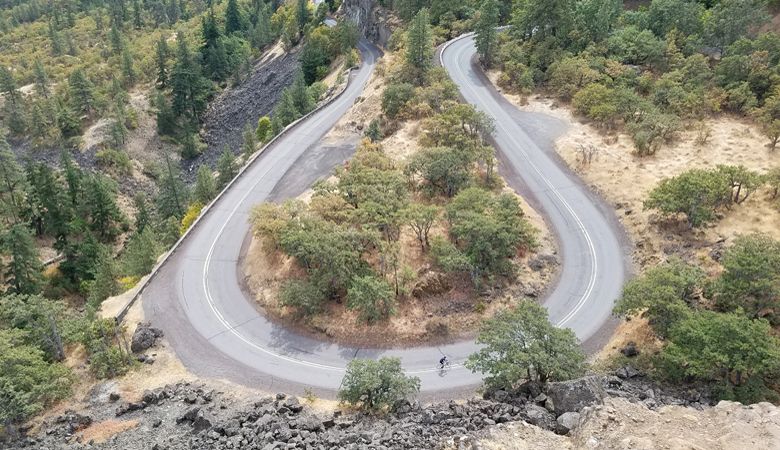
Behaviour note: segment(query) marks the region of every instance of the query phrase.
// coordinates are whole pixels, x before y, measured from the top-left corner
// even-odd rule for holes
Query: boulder
[[[603,404],[603,400],[606,394],[598,377],[590,376],[570,381],[548,383],[545,390],[549,400],[552,402],[552,407],[556,417],[568,412],[578,412],[585,407],[599,404]]]
[[[580,418],[580,413],[576,412],[566,412],[558,417],[556,421],[558,425],[556,432],[560,434],[566,434],[570,431],[575,429],[578,426]]]
[[[525,411],[526,421],[532,424],[548,430],[552,430],[556,429],[556,422],[554,416],[544,408],[533,404],[528,404]]]
[[[636,343],[632,341],[629,341],[620,351],[623,355],[629,357],[633,357],[638,356],[639,352],[636,346]]]
[[[155,344],[157,338],[163,337],[163,332],[159,329],[151,327],[148,323],[139,323],[132,337],[131,344],[131,351],[134,353],[138,353],[147,350]]]
[[[442,294],[447,292],[452,288],[445,274],[437,272],[429,272],[421,277],[416,283],[412,291],[412,295],[417,298],[423,298]]]
[[[615,375],[620,378],[625,379],[633,378],[642,375],[641,372],[631,366],[626,366],[619,368],[615,371]]]

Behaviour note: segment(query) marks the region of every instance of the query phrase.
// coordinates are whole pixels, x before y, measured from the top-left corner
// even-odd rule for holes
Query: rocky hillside
[[[699,411],[679,406],[666,406],[654,411],[625,399],[610,398],[602,405],[586,408],[582,412],[576,428],[567,436],[558,435],[521,422],[492,428],[481,437],[470,441],[472,447],[486,450],[515,449],[561,450],[566,449],[699,449],[717,450],[722,449],[780,449],[780,408],[767,403],[746,406],[739,403],[722,401],[714,407]]]
[[[526,384],[516,393],[497,391],[486,398],[424,406],[407,402],[397,405],[395,413],[375,417],[344,410],[311,406],[304,400],[282,394],[252,398],[221,393],[207,384],[178,383],[147,391],[139,398],[122,398],[111,381],[98,385],[84,398],[85,409],[47,418],[36,428],[26,430],[28,436],[7,445],[11,449],[147,449],[166,450],[189,449],[247,449],[314,448],[376,449],[567,448],[651,448],[654,436],[669,439],[671,448],[681,448],[677,443],[708,442],[707,448],[749,437],[753,448],[769,448],[770,442],[780,446],[780,415],[774,406],[763,404],[747,407],[732,403],[721,403],[717,408],[707,408],[701,394],[693,396],[688,392],[668,392],[643,379],[636,372],[620,370],[617,376],[591,377],[545,386]]]

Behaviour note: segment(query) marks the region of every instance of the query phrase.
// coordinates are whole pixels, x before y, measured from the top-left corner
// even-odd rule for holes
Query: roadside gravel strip
[[[143,290],[145,318],[162,329],[180,360],[198,376],[221,378],[261,389],[301,393],[307,386],[319,395],[330,395],[339,387],[346,364],[353,358],[400,357],[407,372],[421,378],[426,399],[436,399],[472,389],[481,379],[461,366],[462,361],[477,348],[473,341],[463,341],[444,346],[381,350],[348,347],[304,337],[266,319],[241,290],[239,260],[242,244],[250,229],[249,216],[252,206],[270,198],[280,199],[279,192],[303,191],[311,178],[284,177],[293,166],[307,168],[310,175],[327,176],[340,157],[333,156],[332,164],[323,164],[317,143],[360,96],[377,60],[378,51],[361,41],[362,63],[343,94],[279,138],[256,159],[210,208]],[[470,63],[473,52],[473,40],[467,37],[453,42],[442,52],[442,63],[459,86],[466,99],[497,119],[496,139],[503,158],[515,175],[510,184],[531,191],[558,233],[563,263],[560,281],[546,303],[555,322],[573,328],[582,340],[591,337],[606,322],[625,275],[622,250],[612,225],[592,202],[585,188],[558,166],[547,143],[538,145],[495,98],[496,92],[482,81]],[[442,354],[448,355],[454,365],[443,374],[435,366]]]

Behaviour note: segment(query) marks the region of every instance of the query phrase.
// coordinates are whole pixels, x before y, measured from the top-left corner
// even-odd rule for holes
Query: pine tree
[[[493,0],[484,0],[480,11],[480,15],[475,28],[475,41],[477,50],[484,66],[489,68],[492,64],[497,45],[497,32],[496,28],[499,22],[499,12],[497,3]]]
[[[2,246],[5,252],[10,258],[4,274],[12,292],[19,294],[35,294],[39,292],[42,284],[42,272],[43,268],[32,235],[27,227],[21,224],[15,224],[2,236]]]
[[[280,99],[273,111],[272,122],[273,133],[277,134],[281,131],[290,123],[298,119],[301,115],[295,103],[290,89],[288,88],[283,91]]]
[[[115,183],[107,177],[97,174],[93,174],[85,177],[83,187],[83,201],[79,204],[82,216],[86,219],[90,230],[98,235],[105,242],[111,242],[119,233],[119,225],[125,221],[124,216],[116,203],[117,189]]]
[[[71,210],[68,206],[68,199],[60,184],[60,180],[52,169],[46,163],[32,163],[26,167],[26,178],[30,188],[28,200],[31,211],[29,215],[38,235],[48,235],[58,239],[64,237],[67,233],[72,214]]]
[[[138,234],[142,233],[151,222],[151,212],[148,206],[148,202],[145,194],[139,191],[134,197],[134,206],[136,211],[135,216],[135,233]]]
[[[196,184],[194,192],[194,199],[204,205],[209,203],[213,199],[216,194],[216,184],[210,169],[205,163],[199,167],[197,173]]]
[[[121,71],[124,85],[127,87],[131,87],[135,85],[136,81],[136,73],[134,67],[133,57],[129,49],[126,48],[122,53]]]
[[[80,113],[90,116],[94,110],[94,105],[95,101],[94,94],[94,87],[92,83],[87,77],[82,69],[78,68],[72,72],[69,78],[69,87],[71,99],[74,109]]]
[[[60,155],[60,166],[63,172],[66,183],[68,197],[71,208],[76,208],[81,194],[83,174],[81,170],[74,162],[67,150],[63,150]]]
[[[219,188],[222,188],[233,179],[237,171],[235,164],[235,157],[228,147],[226,145],[223,152],[220,156],[217,163],[218,178],[217,183]]]
[[[198,156],[201,152],[201,144],[195,131],[189,130],[184,131],[184,136],[181,142],[181,148],[180,152],[183,159],[192,159]]]
[[[429,17],[427,9],[421,9],[414,17],[407,32],[407,38],[405,54],[405,66],[404,70],[409,81],[419,86],[424,84],[428,71],[432,63],[432,38],[429,23]]]
[[[159,194],[157,198],[157,209],[161,218],[167,218],[173,216],[180,219],[184,215],[188,197],[186,186],[181,179],[180,173],[171,160],[167,152],[165,155],[165,171],[159,187]]]
[[[40,60],[36,58],[34,65],[34,75],[35,89],[39,96],[46,98],[48,98],[50,93],[49,82],[48,76],[44,67]]]
[[[23,97],[17,88],[17,84],[13,75],[6,67],[0,65],[0,90],[3,94],[5,99],[4,114],[7,127],[14,135],[20,135],[24,133],[26,129],[26,121],[24,115]]]
[[[267,8],[261,1],[259,7],[258,5],[257,19],[252,29],[250,38],[252,46],[258,50],[262,49],[271,42],[273,38],[270,20],[270,15]]]
[[[213,9],[211,9],[207,15],[202,19],[202,33],[203,43],[201,48],[201,52],[205,69],[209,77],[214,80],[224,80],[228,74],[228,63],[227,56]]]
[[[48,28],[48,34],[51,45],[52,51],[52,56],[59,56],[63,54],[63,49],[62,36],[55,27],[54,23],[50,20]]]
[[[301,36],[304,34],[305,28],[309,21],[310,17],[308,6],[308,0],[297,0],[296,13],[296,19],[298,27],[298,31]]]
[[[290,88],[291,96],[296,109],[299,115],[304,115],[313,109],[314,103],[312,96],[306,84],[303,73],[299,71],[298,75]]]
[[[252,126],[250,122],[247,122],[244,127],[242,134],[242,152],[248,157],[254,153],[257,144],[257,140],[255,130]]]
[[[21,219],[22,206],[25,200],[27,187],[25,178],[23,172],[3,135],[0,133],[0,217],[9,225],[19,223]]]
[[[140,0],[133,0],[133,21],[135,29],[140,29],[143,27],[142,10],[142,6]]]
[[[238,4],[237,0],[228,0],[225,12],[225,34],[228,35],[245,29],[245,20],[242,12]]]
[[[111,45],[112,53],[115,54],[119,54],[122,50],[124,46],[123,43],[123,38],[121,33],[119,29],[114,22],[111,26],[109,34],[109,40]]]
[[[156,53],[157,77],[156,81],[158,88],[162,89],[168,86],[168,72],[167,61],[170,52],[167,44],[165,38],[161,36],[160,40],[157,42]]]
[[[157,109],[156,119],[157,125],[157,130],[160,135],[166,135],[171,136],[175,133],[176,127],[176,121],[175,116],[168,100],[162,93],[158,91],[155,100],[155,105]]]
[[[210,83],[202,77],[184,38],[177,39],[177,59],[171,74],[171,82],[174,114],[178,116],[188,115],[192,123],[198,123],[202,112],[206,106],[206,100],[210,91]]]

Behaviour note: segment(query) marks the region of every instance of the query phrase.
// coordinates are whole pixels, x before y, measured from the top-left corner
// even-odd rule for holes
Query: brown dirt
[[[120,420],[110,419],[98,423],[94,423],[82,431],[76,434],[82,442],[92,442],[92,444],[100,444],[105,442],[114,436],[121,433],[134,428],[138,426],[139,422],[137,419],[129,420]]]

